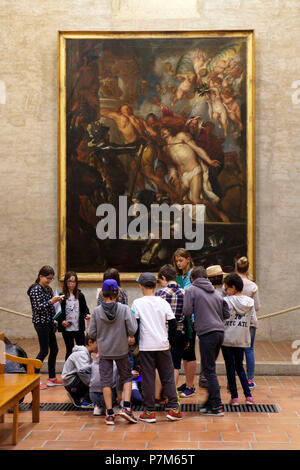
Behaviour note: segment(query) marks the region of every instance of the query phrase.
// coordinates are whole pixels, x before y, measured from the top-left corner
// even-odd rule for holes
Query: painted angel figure
[[[200,85],[202,84],[202,77],[206,75],[207,73],[207,67],[211,60],[210,58],[206,60],[205,59],[203,52],[198,48],[193,59],[193,65],[197,78],[197,84]]]
[[[234,99],[234,93],[232,87],[228,86],[223,88],[221,95],[222,100],[227,112],[228,116],[234,123],[238,124],[240,133],[243,129],[243,127],[241,119],[241,114],[240,107],[236,101]]]
[[[171,110],[174,107],[175,103],[181,100],[186,97],[190,97],[191,98],[193,96],[187,96],[191,93],[193,94],[196,82],[196,75],[194,72],[190,73],[191,72],[187,73],[177,74],[176,77],[177,78],[181,79],[182,81],[174,93],[172,101],[170,105]]]

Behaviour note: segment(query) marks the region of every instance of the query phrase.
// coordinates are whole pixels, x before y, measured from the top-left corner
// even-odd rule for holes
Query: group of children
[[[122,289],[118,270],[110,269],[104,273],[103,283],[94,312],[91,316],[83,294],[78,288],[77,273],[66,273],[62,296],[50,296],[49,285],[55,273],[43,266],[36,282],[28,289],[33,311],[33,320],[40,342],[40,359],[45,357],[46,346],[50,347],[49,374],[48,386],[63,384],[74,405],[83,408],[93,408],[93,415],[105,414],[105,424],[114,425],[117,414],[132,424],[138,422],[132,410],[132,404],[144,404],[144,412],[139,416],[139,420],[149,423],[155,422],[157,376],[163,394],[167,401],[167,419],[174,421],[181,420],[180,397],[189,397],[195,393],[194,385],[196,369],[195,342],[196,334],[199,338],[201,362],[200,385],[208,389],[208,399],[199,412],[203,414],[223,415],[218,383],[215,371],[215,362],[221,348],[224,357],[232,406],[239,403],[235,375],[238,374],[248,404],[254,403],[250,388],[254,387],[254,341],[257,324],[255,309],[259,309],[258,288],[247,276],[249,265],[247,258],[238,259],[235,272],[225,276],[220,266],[205,268],[194,267],[190,253],[181,248],[174,253],[173,264],[164,265],[159,271],[157,278],[153,273],[143,272],[137,280],[143,297],[135,299],[130,309],[126,291]],[[56,351],[53,347],[53,314],[51,319],[50,310],[57,301],[61,306],[61,312],[57,318],[58,328],[62,333],[66,346],[66,358],[62,373],[62,381],[56,377],[52,362]],[[185,372],[185,383],[177,388],[182,361]],[[247,376],[243,367],[244,350],[246,354]],[[85,333],[85,319],[89,320],[88,329]],[[157,281],[161,287],[156,290]],[[96,353],[96,361],[91,357]],[[45,339],[48,333],[48,344]]]

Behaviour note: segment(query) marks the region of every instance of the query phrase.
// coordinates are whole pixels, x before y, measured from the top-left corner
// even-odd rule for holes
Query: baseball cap
[[[152,284],[154,288],[156,285],[156,278],[154,274],[149,272],[144,272],[146,273],[143,273],[135,280],[144,287],[146,283],[147,284],[149,285]]]
[[[119,288],[118,284],[117,284],[116,280],[112,279],[106,279],[103,283],[102,287],[102,291],[107,291],[118,290]]]

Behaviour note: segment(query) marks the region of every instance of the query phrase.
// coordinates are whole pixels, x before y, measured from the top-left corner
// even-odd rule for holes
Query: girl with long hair
[[[193,319],[187,319],[189,341],[188,346],[185,350],[183,356],[183,363],[186,379],[185,383],[178,388],[181,398],[189,397],[195,394],[195,390],[194,383],[196,371],[196,363],[195,346],[196,334],[193,325]],[[174,252],[172,260],[173,260],[173,264],[177,274],[176,280],[180,287],[181,287],[185,290],[192,285],[190,278],[191,271],[194,265],[190,252],[183,248],[179,248]]]
[[[54,303],[63,301],[60,296],[54,296],[50,286],[55,274],[54,269],[50,266],[46,265],[41,268],[39,272],[36,280],[28,289],[27,294],[29,295],[32,309],[32,321],[38,336],[40,350],[36,358],[43,362],[50,350],[50,353],[48,359],[48,369],[49,377],[47,381],[47,385],[40,383],[40,390],[46,389],[49,386],[62,385],[62,381],[56,377],[56,358],[58,353],[58,349],[55,332],[54,316],[55,312]],[[35,373],[39,373],[38,369]]]
[[[61,313],[57,319],[58,325],[58,329],[62,334],[66,348],[65,361],[69,357],[75,344],[79,346],[84,346],[85,342],[85,320],[90,319],[90,313],[84,295],[78,287],[78,277],[76,273],[72,271],[70,271],[65,274],[63,286],[63,292],[64,298],[61,304]]]

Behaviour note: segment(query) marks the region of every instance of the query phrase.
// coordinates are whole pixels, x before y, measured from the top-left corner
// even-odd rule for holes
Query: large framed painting
[[[59,32],[59,148],[58,153],[59,185],[59,275],[61,280],[67,270],[76,271],[82,281],[99,281],[107,267],[117,268],[125,281],[135,280],[137,273],[144,271],[157,272],[161,265],[171,262],[174,251],[183,247],[190,252],[196,265],[208,266],[218,264],[227,272],[233,269],[236,257],[248,255],[253,277],[255,273],[254,257],[254,31],[192,31],[188,32]]]

